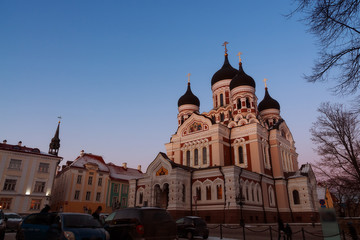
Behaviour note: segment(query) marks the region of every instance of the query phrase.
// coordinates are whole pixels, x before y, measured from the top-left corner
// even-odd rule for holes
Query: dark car
[[[17,230],[18,226],[21,222],[23,220],[21,216],[19,214],[15,213],[8,212],[6,213],[5,214],[6,219],[7,217],[6,228],[7,230],[11,230],[13,231]]]
[[[182,218],[181,218],[176,221],[177,229],[177,234],[181,237],[185,237],[189,239],[191,239],[195,236],[199,236],[203,238],[203,239],[207,239],[209,234],[209,230],[205,221],[199,217],[195,216],[187,216]]]
[[[2,210],[0,208],[0,240],[4,240],[5,236],[6,226],[6,218]]]
[[[16,240],[26,240],[30,239],[45,240],[71,240],[91,239],[102,240],[109,240],[110,238],[109,234],[103,229],[99,221],[90,215],[89,214],[75,213],[35,213],[37,214],[32,214],[26,217],[20,225],[16,235]]]
[[[150,239],[177,239],[176,230],[176,225],[174,221],[168,212],[164,209],[152,207],[143,207],[141,208],[129,208],[117,210],[109,215],[105,220],[105,224],[104,228],[110,233],[110,239],[122,239],[126,240],[145,239],[149,240]]]

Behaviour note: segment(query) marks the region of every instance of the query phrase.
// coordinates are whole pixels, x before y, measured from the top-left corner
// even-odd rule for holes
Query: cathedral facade
[[[191,91],[189,80],[186,93],[178,99],[178,130],[165,145],[166,153],[159,153],[149,166],[144,177],[136,180],[130,180],[129,199],[129,206],[156,206],[165,208],[176,218],[186,215],[197,215],[212,223],[230,223],[249,222],[257,223],[276,222],[279,217],[288,222],[309,222],[317,218],[316,180],[310,165],[306,164],[299,168],[294,140],[290,130],[280,114],[280,104],[270,96],[265,79],[265,96],[259,103],[255,92],[256,84],[253,78],[244,72],[240,56],[238,69],[233,68],[229,62],[225,44],[225,58],[223,66],[213,76],[211,80],[213,107],[209,112],[199,113],[200,101]]]

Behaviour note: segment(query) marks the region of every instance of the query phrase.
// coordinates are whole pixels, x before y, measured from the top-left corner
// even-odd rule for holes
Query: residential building
[[[55,135],[50,144],[49,151],[48,153],[42,152],[37,148],[32,148],[23,146],[21,141],[16,145],[8,144],[5,139],[0,146],[0,207],[5,210],[3,211],[16,212],[23,215],[38,212],[47,204],[48,204],[53,194],[53,185],[57,167],[62,158],[58,156],[58,151],[60,147],[59,130],[60,122],[59,122]]]

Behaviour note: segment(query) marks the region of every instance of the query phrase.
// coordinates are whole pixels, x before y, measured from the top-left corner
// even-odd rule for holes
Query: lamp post
[[[236,202],[240,207],[241,218],[240,219],[240,225],[243,229],[243,239],[245,240],[245,225],[243,217],[243,213],[242,209],[245,201],[245,199],[242,195],[242,192],[240,188],[240,192],[236,197]]]
[[[244,196],[243,198],[241,191],[236,197],[236,202],[240,207],[240,211],[241,215],[240,224],[243,228],[245,224],[244,225],[243,212],[242,210],[245,200]]]

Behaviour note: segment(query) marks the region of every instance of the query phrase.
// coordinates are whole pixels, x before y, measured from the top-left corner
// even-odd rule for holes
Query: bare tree
[[[312,136],[312,140],[317,146],[316,151],[321,158],[316,163],[316,171],[321,179],[327,186],[331,190],[336,194],[340,202],[351,206],[357,210],[359,208],[360,190],[360,130],[359,113],[348,110],[340,104],[331,104],[327,102],[321,104],[318,110],[320,115],[310,130]]]
[[[294,0],[297,4],[297,9],[287,16],[292,16],[297,13],[304,13],[305,17],[301,19],[309,26],[308,30],[318,38],[318,45],[320,46],[319,59],[316,61],[311,75],[304,76],[310,82],[322,81],[331,79],[338,83],[333,89],[335,93],[340,94],[354,93],[358,90],[360,82],[360,27],[359,8],[360,0]]]

